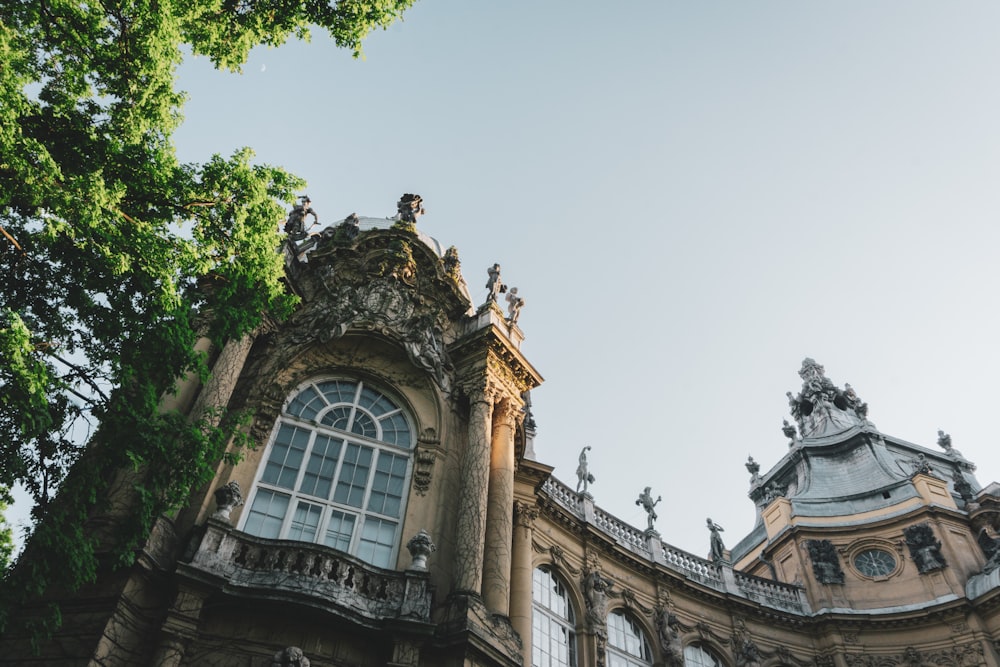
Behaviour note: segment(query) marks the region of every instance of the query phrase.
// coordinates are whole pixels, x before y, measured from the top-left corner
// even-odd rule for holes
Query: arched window
[[[244,516],[242,530],[256,536],[314,542],[343,550],[379,567],[391,567],[398,549],[400,522],[405,508],[406,490],[410,472],[413,434],[410,419],[396,402],[364,382],[340,379],[310,382],[293,394],[279,417],[274,436],[267,449],[265,463],[258,472],[250,507]]]
[[[685,667],[722,667],[721,661],[717,658],[706,648],[698,644],[685,647],[684,652],[684,657]]]
[[[564,584],[546,568],[534,569],[533,581],[532,667],[576,667],[576,655],[575,618]]]
[[[615,610],[609,614],[607,621],[608,639],[607,659],[609,667],[643,667],[652,665],[652,657],[650,647],[645,635],[640,626],[633,619],[628,617],[621,610]]]

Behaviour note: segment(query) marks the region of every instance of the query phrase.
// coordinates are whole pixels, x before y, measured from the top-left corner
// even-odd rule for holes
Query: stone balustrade
[[[794,613],[809,614],[810,609],[802,587],[774,581],[735,571],[727,564],[717,564],[666,544],[661,544],[656,532],[639,530],[594,505],[590,495],[579,494],[551,476],[542,486],[542,491],[555,503],[583,522],[593,525],[611,540],[638,555],[682,575],[687,579],[717,591],[756,602],[764,606]]]
[[[430,617],[431,595],[427,571],[410,570],[398,572],[374,567],[334,549],[319,545],[287,540],[269,540],[242,533],[222,521],[210,519],[197,550],[189,562],[179,564],[178,573],[220,587],[227,593],[299,602],[326,608],[335,613],[347,614],[376,628],[385,618],[428,622]]]

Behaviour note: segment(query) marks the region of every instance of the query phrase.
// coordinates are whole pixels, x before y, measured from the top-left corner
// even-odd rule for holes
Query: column
[[[205,414],[208,410],[227,406],[234,390],[255,338],[255,334],[249,334],[237,340],[229,340],[224,346],[211,370],[211,376],[200,392],[190,413],[191,419],[198,419],[205,416],[212,425],[217,425],[219,418],[217,414],[209,416]]]
[[[533,575],[532,540],[533,524],[538,515],[538,508],[532,504],[518,501],[514,505],[514,524],[510,593],[510,618],[512,626],[518,633],[522,641],[523,665],[530,665],[532,656],[532,615]]]
[[[456,559],[454,567],[454,591],[480,595],[483,575],[483,558],[485,538],[485,525],[490,466],[491,429],[493,408],[492,395],[484,390],[478,390],[470,398],[470,412],[467,444],[462,463],[462,476],[458,504]]]
[[[509,397],[499,404],[493,415],[493,421],[486,528],[486,543],[483,570],[483,598],[488,609],[495,614],[508,615],[509,607],[512,538],[513,534],[513,493],[515,458],[514,451],[514,427],[518,407]]]

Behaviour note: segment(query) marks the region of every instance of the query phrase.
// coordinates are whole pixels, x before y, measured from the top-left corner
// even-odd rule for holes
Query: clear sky
[[[952,434],[955,447],[978,464],[981,484],[1000,478],[1000,449],[997,445],[1000,247],[1000,4],[993,2],[603,2],[419,0],[399,24],[366,40],[366,60],[355,61],[317,32],[311,43],[256,50],[241,76],[214,72],[205,59],[189,59],[179,72],[179,87],[190,94],[177,144],[182,160],[196,161],[251,145],[261,162],[278,164],[304,177],[321,223],[335,223],[347,215],[390,216],[402,192],[420,193],[428,211],[417,226],[447,246],[456,245],[477,306],[485,300],[486,268],[499,261],[505,281],[527,299],[519,322],[527,337],[522,350],[547,380],[533,395],[538,456],[574,487],[577,454],[588,444],[596,504],[641,528],[646,515],[633,503],[644,486],[663,496],[657,526],[665,541],[704,556],[709,546],[706,515],[723,525],[729,547],[751,529],[754,517],[744,462],[751,453],[766,471],[788,450],[780,429],[803,357],[817,358],[837,385],[852,383],[881,431],[933,448],[938,427]]]

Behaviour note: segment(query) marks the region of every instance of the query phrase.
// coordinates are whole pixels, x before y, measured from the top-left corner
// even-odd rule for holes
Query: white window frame
[[[353,529],[347,549],[340,549],[373,565],[390,569],[394,567],[399,554],[400,538],[412,473],[415,432],[413,419],[401,401],[380,387],[359,379],[348,377],[322,377],[303,383],[288,396],[277,419],[256,472],[252,490],[238,527],[246,532],[248,521],[260,517],[252,512],[258,496],[267,493],[288,497],[288,502],[277,535],[266,535],[275,539],[300,539],[290,535],[297,508],[303,503],[320,507],[320,516],[315,528],[312,543],[324,545],[333,512],[353,517]],[[264,479],[275,446],[283,432],[288,434],[290,444],[304,433],[306,440],[291,488]],[[325,498],[301,491],[302,484],[309,467],[318,438],[324,438],[339,444],[334,469],[330,471],[329,490]],[[390,475],[397,478],[399,457],[405,459],[397,515],[369,509],[375,479],[381,458],[392,455]],[[333,500],[343,481],[340,477],[345,465],[346,454],[351,446],[369,450],[371,454],[360,503],[356,505]],[[375,423],[375,437],[370,437],[319,423],[323,416],[350,406],[347,427],[351,426],[359,412]],[[288,412],[296,398],[311,390],[323,401],[313,419],[306,419]],[[405,421],[408,436],[402,445],[380,440],[385,434],[381,424],[400,414]],[[351,403],[341,399],[330,401],[321,388],[329,383],[355,384]],[[379,395],[394,408],[375,415],[361,404],[366,389]],[[376,542],[362,540],[366,527],[380,521]],[[390,539],[379,528],[389,522],[395,525]],[[383,560],[375,558],[376,554],[385,556]],[[280,470],[287,470],[283,461]]]
[[[640,624],[632,617],[619,608],[610,612],[607,619],[608,639],[607,649],[608,657],[607,664],[611,667],[649,667],[653,665],[651,647],[645,632]],[[621,627],[617,626],[620,618]]]
[[[564,579],[560,577],[549,566],[539,566],[532,571],[532,667],[577,667],[578,662],[577,639],[575,624],[576,615],[569,594],[569,589]],[[562,616],[544,601],[537,598],[535,594],[535,579],[538,572],[544,573],[561,588],[561,596],[556,590],[549,593],[565,600],[566,616]],[[549,641],[547,646],[543,647],[539,630],[543,625],[547,628],[553,628],[564,635],[565,643]],[[553,647],[565,646],[565,660]],[[546,635],[551,638],[555,634],[550,632]]]

